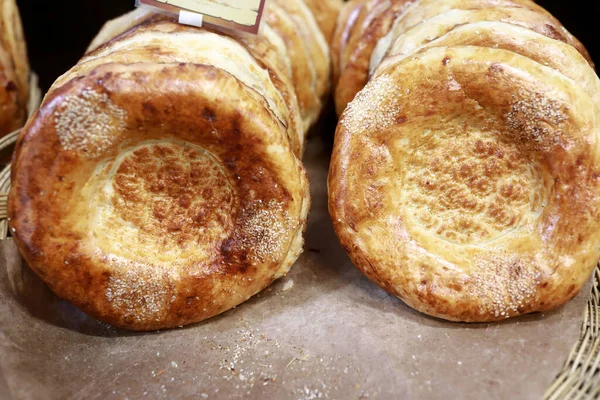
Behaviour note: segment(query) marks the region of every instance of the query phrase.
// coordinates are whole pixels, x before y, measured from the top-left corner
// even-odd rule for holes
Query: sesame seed
[[[55,115],[54,121],[55,129],[61,144],[65,150],[75,151],[89,158],[93,158],[101,154],[112,146],[119,134],[125,127],[125,121],[127,117],[127,112],[113,104],[107,94],[102,94],[90,89],[86,89],[75,95],[69,95],[64,99]]]
[[[341,121],[344,127],[352,133],[361,133],[367,131],[380,130],[384,130],[394,124],[401,109],[400,98],[400,91],[395,82],[389,75],[385,74],[370,81],[348,106]]]

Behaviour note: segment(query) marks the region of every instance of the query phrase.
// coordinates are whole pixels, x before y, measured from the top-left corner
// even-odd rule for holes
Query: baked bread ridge
[[[279,36],[285,44],[285,45],[292,69],[292,81],[295,88],[304,125],[307,129],[312,126],[319,116],[323,105],[322,101],[317,92],[317,73],[313,62],[310,57],[309,51],[296,31],[296,27],[292,18],[276,2],[267,2],[268,8],[265,17],[265,21]]]
[[[316,75],[315,89],[318,96],[322,99],[329,93],[330,85],[330,64],[329,45],[319,28],[314,15],[303,0],[273,0],[267,3],[266,9],[267,15],[275,4],[284,12],[289,16],[295,27],[295,33],[300,39],[308,54]]]
[[[389,3],[385,0],[358,0],[357,5],[359,4],[358,13],[353,20],[348,28],[349,29],[347,41],[343,47],[340,56],[340,64],[341,72],[345,69],[353,50],[353,43],[357,41],[361,28],[364,24],[366,19],[371,18],[370,15],[375,12],[379,11],[381,7],[384,7]],[[351,2],[349,4],[350,7]]]
[[[533,30],[510,23],[495,21],[480,21],[455,26],[450,30],[432,40],[417,43],[412,39],[406,40],[402,45],[397,41],[394,48],[394,52],[380,64],[372,75],[377,76],[389,68],[422,49],[434,47],[451,47],[455,45],[489,47],[505,49],[527,57],[539,63],[550,67],[578,83],[600,110],[600,82],[594,70],[583,56],[573,47],[561,41],[550,38]]]
[[[385,52],[388,47],[382,45],[391,39],[390,32],[410,9],[417,7],[419,2],[415,0],[356,0],[347,3],[346,8],[340,13],[335,36],[332,42],[332,51],[336,52],[341,51],[339,56],[333,55],[334,70],[339,71],[334,80],[336,109],[339,116],[348,104],[368,80],[368,72],[370,61],[374,53]],[[529,0],[515,0],[519,2],[529,2]],[[511,1],[509,0],[489,0],[493,1]],[[486,1],[480,1],[483,5]]]
[[[575,47],[588,61],[593,66],[589,53],[581,43],[563,27],[561,23],[542,7],[530,0],[418,0],[412,6],[407,9],[405,13],[398,17],[387,37],[383,39],[378,43],[378,47],[390,48],[387,43],[392,43],[400,35],[412,27],[426,20],[435,16],[451,10],[468,10],[486,8],[511,7],[522,8],[536,13],[547,18],[545,35],[552,38],[563,41]],[[382,49],[378,49],[376,53],[382,53]]]
[[[261,36],[247,35],[242,36],[206,29],[200,29],[178,24],[173,17],[161,14],[155,14],[149,16],[138,24],[88,54],[73,68],[57,80],[55,86],[63,83],[83,68],[90,68],[90,64],[103,62],[97,58],[108,55],[113,56],[113,49],[121,49],[128,44],[135,50],[136,46],[140,47],[138,35],[150,33],[173,34],[172,41],[176,42],[179,34],[184,33],[191,35],[209,34],[213,37],[219,36],[226,41],[236,41],[245,49],[236,49],[241,53],[249,52],[255,58],[246,63],[257,69],[263,69],[262,75],[267,74],[272,82],[266,82],[266,86],[274,85],[280,93],[273,94],[276,102],[281,95],[288,109],[290,121],[283,121],[287,128],[295,152],[300,158],[304,151],[305,137],[310,125],[304,125],[304,117],[299,107],[296,91],[292,81],[293,77],[291,62],[282,39],[266,23],[262,28]],[[190,48],[207,47],[199,38],[190,37],[190,46],[167,51],[163,43],[160,47],[152,45],[153,56],[157,58],[166,57],[167,61],[173,61],[174,52],[179,53],[183,52],[183,57],[180,61],[197,58],[199,54],[190,53]],[[121,62],[126,62],[135,57],[130,51],[121,53]],[[157,38],[146,34],[147,40],[153,41]],[[243,68],[245,64],[231,66]],[[311,89],[310,96],[316,96]]]
[[[170,20],[162,20],[149,24],[141,25],[120,36],[118,40],[101,47],[84,57],[78,64],[56,82],[55,87],[60,85],[77,75],[91,70],[96,66],[108,62],[130,63],[139,62],[140,58],[160,63],[184,62],[214,65],[234,75],[248,86],[260,92],[267,101],[270,109],[286,129],[295,154],[300,157],[304,150],[304,131],[297,102],[293,93],[293,87],[276,64],[277,58],[273,57],[274,49],[267,46],[257,48],[221,34],[204,29],[182,26]],[[258,60],[271,64],[270,69]],[[257,41],[265,46],[265,41]],[[155,45],[160,41],[160,46]]]
[[[524,10],[525,14],[533,15],[541,24],[537,26],[537,31],[553,39],[560,40],[576,48],[589,63],[594,66],[585,47],[574,37],[547,11],[530,0],[416,0],[412,1],[402,0],[357,0],[347,4],[340,14],[336,32],[332,41],[336,109],[339,116],[356,94],[366,83],[370,74],[384,58],[391,55],[390,48],[399,36],[419,24],[426,25],[428,20],[445,13],[461,10],[471,12],[478,10],[493,10],[500,7]]]
[[[27,50],[19,11],[15,0],[1,0],[0,5],[0,105],[0,136],[5,135],[23,126],[27,115],[27,109],[29,98],[29,81],[30,69],[27,54]]]
[[[91,51],[74,67],[58,79],[19,137],[14,157],[9,205],[10,227],[19,250],[35,272],[60,296],[98,319],[121,328],[142,331],[170,328],[202,321],[237,306],[287,273],[301,253],[310,201],[308,178],[300,160],[306,132],[319,113],[326,86],[317,94],[319,74],[329,74],[329,55],[322,39],[306,46],[294,31],[303,18],[313,17],[303,5],[281,7],[270,1],[275,10],[259,36],[239,36],[175,24],[172,17],[135,11],[104,27]],[[323,35],[314,20],[305,29],[312,39]],[[302,92],[315,98],[312,109],[300,107]],[[307,79],[300,80],[303,70],[313,74]]]
[[[145,8],[136,8],[136,9],[112,20],[106,22],[99,33],[90,44],[86,52],[91,52],[106,42],[142,22],[149,17],[153,15],[153,12]],[[337,16],[344,4],[343,0],[302,0],[311,11],[327,43],[329,43],[336,27]]]
[[[240,304],[278,278],[285,275],[301,251],[309,203],[308,178],[299,160],[294,156],[284,132],[261,95],[249,89],[229,73],[210,65],[137,63],[128,65],[106,64],[52,91],[24,130],[17,145],[9,206],[13,236],[25,259],[57,295],[68,300],[95,317],[118,327],[136,330],[152,330],[174,327],[204,320]],[[100,127],[90,135],[90,125]]]
[[[338,15],[334,32],[330,42],[330,50],[332,61],[332,82],[334,90],[337,85],[342,69],[343,64],[342,59],[348,42],[358,19],[364,7],[367,0],[352,0],[345,2]]]
[[[511,7],[500,6],[491,8],[454,9],[438,14],[415,25],[396,36],[392,36],[391,43],[384,54],[381,48],[374,52],[370,64],[371,70],[385,58],[400,54],[402,47],[423,45],[457,26],[480,21],[500,21],[524,27],[548,37],[571,45],[575,43],[581,44],[575,39],[571,40],[567,36],[555,34],[563,27],[555,18],[548,14],[520,7]],[[578,50],[592,67],[593,65],[586,51]],[[382,40],[380,44],[386,41]]]
[[[16,85],[17,77],[14,70],[11,66],[11,57],[0,45],[0,137],[1,137],[23,126],[25,119],[25,111],[20,105],[21,101],[19,91]]]
[[[119,35],[144,22],[159,15],[146,8],[137,8],[133,10],[106,22],[91,42],[86,51],[86,53],[90,53]]]
[[[259,39],[268,41],[277,48],[278,56],[284,59],[292,73],[291,77],[301,111],[305,133],[317,121],[323,107],[323,103],[330,91],[331,59],[329,52],[328,41],[319,27],[319,22],[315,15],[325,7],[329,16],[340,8],[335,4],[340,0],[329,0],[317,7],[316,2],[301,0],[284,1],[275,0],[267,2]],[[97,49],[104,43],[119,40],[119,36],[138,25],[150,24],[163,19],[173,20],[173,16],[152,13],[144,9],[137,9],[105,24],[88,49],[88,54]],[[246,44],[254,39],[248,35],[240,35],[223,31],[218,33],[229,36]]]
[[[545,9],[530,0],[445,0],[441,1],[435,0],[418,0],[409,7],[406,12],[397,18],[388,34],[378,42],[376,48],[373,52],[373,57],[377,58],[371,60],[371,65],[376,65],[389,54],[390,47],[398,37],[411,28],[431,18],[452,10],[467,10],[492,9],[502,7],[509,7],[520,8],[534,13],[545,22],[540,32],[548,37],[565,42],[576,48],[588,61],[593,68],[594,64],[589,54],[579,40],[569,33],[565,27]]]
[[[330,43],[331,40],[336,27],[337,17],[344,4],[344,0],[303,0],[305,4],[309,7],[311,11],[314,15],[317,23],[321,30],[327,43]]]
[[[357,20],[356,27],[352,32],[345,48],[345,52],[338,83],[335,92],[336,112],[340,115],[347,105],[367,82],[368,78],[369,65],[373,51],[380,39],[388,33],[397,17],[401,15],[412,4],[413,0],[373,0],[365,7],[366,11],[362,19]]]
[[[296,0],[296,2],[285,0],[274,0],[279,2],[283,7],[295,20],[297,26],[307,28],[310,35],[306,37],[310,49],[311,59],[314,61],[317,74],[317,92],[323,100],[330,92],[331,86],[331,61],[329,43],[320,29],[315,16],[304,0]]]
[[[578,294],[600,257],[600,235],[598,219],[600,196],[599,111],[589,96],[571,79],[528,58],[503,49],[455,46],[427,48],[375,76],[344,112],[338,125],[329,179],[330,212],[338,237],[356,266],[373,281],[414,308],[429,315],[453,321],[478,322],[495,321],[522,314],[556,308]]]

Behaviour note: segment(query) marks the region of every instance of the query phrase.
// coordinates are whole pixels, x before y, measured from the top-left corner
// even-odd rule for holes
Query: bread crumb
[[[294,281],[291,279],[287,281],[286,281],[284,285],[281,290],[282,292],[286,292],[292,289],[294,285]]]

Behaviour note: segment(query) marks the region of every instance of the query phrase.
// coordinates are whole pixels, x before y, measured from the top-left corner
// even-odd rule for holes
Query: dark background
[[[17,0],[21,11],[32,68],[40,75],[42,89],[46,90],[56,78],[76,63],[104,22],[133,8],[134,0]],[[539,0],[536,2],[546,8],[557,17],[570,32],[580,39],[590,52],[596,64],[600,66],[600,0]]]

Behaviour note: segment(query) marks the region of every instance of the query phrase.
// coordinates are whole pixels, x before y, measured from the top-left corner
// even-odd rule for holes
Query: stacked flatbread
[[[330,56],[324,32],[333,29],[302,0],[269,0],[260,36],[237,35],[180,25],[169,16],[137,10],[107,24],[90,47],[90,52],[54,84],[38,112],[33,116],[21,134],[13,165],[13,185],[9,202],[12,235],[28,263],[56,293],[101,320],[123,328],[138,330],[160,329],[195,323],[223,312],[243,302],[289,271],[301,252],[310,199],[307,175],[301,162],[306,132],[318,117],[330,86]],[[334,1],[329,1],[329,13],[335,13]]]
[[[419,311],[448,320],[475,322],[499,320],[517,315],[556,308],[578,294],[600,257],[600,83],[585,48],[550,14],[530,0],[420,0],[412,1],[353,1],[342,11],[333,47],[337,77],[336,102],[342,114],[336,136],[329,180],[331,215],[340,240],[358,268],[372,280]]]

